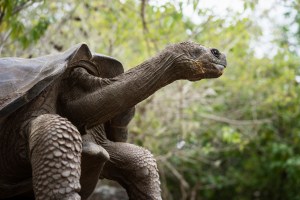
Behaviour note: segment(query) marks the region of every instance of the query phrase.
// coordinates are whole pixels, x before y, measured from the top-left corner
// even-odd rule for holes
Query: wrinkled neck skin
[[[88,87],[93,89],[89,92],[79,92],[73,98],[66,97],[64,108],[65,115],[79,126],[85,126],[89,128],[107,121],[117,114],[135,105],[148,97],[161,88],[171,83],[176,80],[181,79],[182,74],[180,68],[174,65],[176,59],[177,61],[181,58],[169,52],[162,52],[156,56],[120,75],[109,79],[96,77],[82,73],[70,77],[70,83],[76,81],[81,84],[85,84]]]

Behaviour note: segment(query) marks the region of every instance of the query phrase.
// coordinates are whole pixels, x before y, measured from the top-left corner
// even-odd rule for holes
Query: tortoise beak
[[[214,67],[220,71],[221,71],[225,70],[223,69],[226,68],[226,65],[216,64],[214,64]]]

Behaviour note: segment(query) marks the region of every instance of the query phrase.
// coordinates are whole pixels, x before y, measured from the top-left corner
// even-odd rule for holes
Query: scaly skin
[[[161,193],[159,177],[156,161],[150,151],[138,146],[132,144],[119,142],[112,142],[107,139],[106,136],[103,125],[99,125],[90,129],[86,131],[95,142],[103,147],[107,151],[110,156],[110,160],[107,161],[104,166],[103,171],[101,174],[103,178],[105,178],[117,181],[126,189],[130,199],[142,199],[161,200]]]
[[[81,171],[80,164],[82,148],[82,142],[80,134],[75,126],[71,124],[68,120],[57,115],[46,114],[38,117],[31,122],[31,128],[29,137],[30,159],[33,172],[33,187],[36,199],[38,200],[51,199],[80,200],[80,197],[78,193],[80,190],[80,185],[79,180]]]
[[[100,174],[106,161],[109,160],[109,155],[107,151],[101,146],[95,143],[93,139],[88,136],[90,135],[86,134],[82,136],[83,142],[83,147],[81,163],[81,170],[82,168],[80,182],[82,188],[79,194],[81,194],[80,195],[82,199],[86,199],[91,195],[95,188],[98,182]]]
[[[154,200],[161,200],[161,193],[159,177],[156,161],[150,151],[138,146],[132,144],[115,142],[117,143],[108,142],[107,144],[103,145],[105,149],[109,152],[111,158],[105,165],[102,173],[104,178],[114,180],[119,182],[126,190],[130,199],[137,200],[145,200],[149,199]]]

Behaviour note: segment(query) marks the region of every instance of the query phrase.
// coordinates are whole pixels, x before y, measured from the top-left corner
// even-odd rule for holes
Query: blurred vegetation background
[[[163,199],[223,200],[300,200],[300,64],[299,60],[300,46],[300,0],[245,0],[219,1],[218,7],[209,7],[210,0],[163,1],[153,0],[99,0],[95,1],[79,0],[0,0],[0,56],[16,56],[29,58],[65,50],[78,42],[86,42],[92,50],[115,57],[121,61],[127,69],[138,64],[163,48],[167,44],[191,39],[206,46],[216,47],[227,54],[228,67],[221,78],[213,80],[203,80],[195,84],[187,81],[179,81],[165,88],[138,105],[136,115],[130,126],[130,142],[143,146],[151,150],[157,159],[160,172]]]

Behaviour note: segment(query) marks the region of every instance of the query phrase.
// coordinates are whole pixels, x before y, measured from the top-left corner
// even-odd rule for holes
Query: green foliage
[[[299,11],[300,7],[300,0],[294,0],[290,1],[286,1],[280,2],[287,8],[283,17],[287,22],[280,27],[282,31],[280,32],[283,36],[279,38],[279,45],[284,48],[288,48],[291,51],[295,53],[299,54],[300,36],[300,15]]]
[[[203,80],[198,83],[179,81],[165,88],[137,106],[136,116],[130,127],[131,132],[130,140],[151,150],[157,158],[162,182],[163,199],[188,199],[217,200],[222,199],[245,200],[255,199],[268,200],[293,200],[300,199],[298,189],[300,185],[300,120],[300,84],[295,79],[300,73],[298,52],[299,44],[291,48],[284,34],[291,33],[288,27],[292,24],[286,24],[272,45],[280,50],[273,56],[256,57],[252,45],[260,37],[262,30],[252,17],[230,11],[225,17],[218,17],[212,10],[199,7],[199,1],[172,1],[158,4],[150,0],[143,9],[141,2],[133,0],[121,1],[73,1],[69,0],[59,1],[36,1],[6,0],[0,2],[0,34],[2,54],[6,56],[18,55],[26,57],[39,55],[66,49],[79,42],[85,42],[95,51],[113,56],[121,60],[127,68],[136,65],[156,52],[167,44],[191,39],[208,46],[214,46],[227,53],[228,67],[221,78],[214,80]],[[251,12],[260,12],[257,8],[258,1],[244,0],[244,10]],[[182,11],[189,5],[200,20],[196,23]],[[290,5],[287,15],[292,15],[299,5],[297,1],[283,1]],[[299,26],[298,12],[292,23]],[[14,15],[14,10],[23,4],[22,9]]]
[[[28,47],[31,43],[36,42],[39,40],[46,30],[50,23],[50,19],[44,16],[38,15],[38,18],[33,19],[30,23],[21,18],[25,15],[33,14],[28,12],[36,12],[37,8],[42,6],[43,1],[36,0],[29,1],[25,0],[4,0],[0,2],[0,35],[9,35],[10,39],[14,41],[19,42],[23,48]],[[5,37],[2,42],[6,42],[4,41],[9,37]]]

